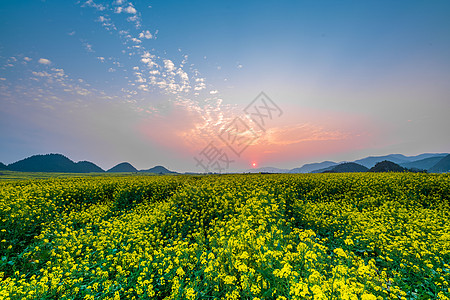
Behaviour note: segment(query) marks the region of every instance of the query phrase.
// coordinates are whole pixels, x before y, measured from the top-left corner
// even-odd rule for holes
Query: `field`
[[[175,176],[128,176],[55,178],[0,181],[0,299],[294,299],[450,299],[450,175],[398,173],[380,174],[356,174]]]

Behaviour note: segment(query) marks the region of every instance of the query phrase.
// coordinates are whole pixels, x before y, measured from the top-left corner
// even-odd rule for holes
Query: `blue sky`
[[[448,138],[450,99],[450,3],[445,1],[228,1],[3,1],[0,7],[0,161],[10,163],[33,154],[59,152],[75,160],[91,160],[106,169],[121,161],[129,161],[138,168],[148,168],[158,164],[182,171],[202,171],[194,159],[212,142],[233,160],[230,170],[247,169],[254,161],[258,166],[297,167],[307,162],[326,160],[353,160],[364,156],[397,153],[412,155],[424,152],[449,152],[450,142]],[[242,111],[262,90],[282,109],[282,115],[268,119],[263,131]],[[237,118],[244,120],[250,131],[241,133],[242,137],[257,136],[238,157],[218,136]]]

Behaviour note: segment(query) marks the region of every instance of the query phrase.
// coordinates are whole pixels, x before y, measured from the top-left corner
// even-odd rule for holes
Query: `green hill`
[[[359,164],[352,162],[346,162],[348,163],[343,163],[338,165],[334,167],[330,170],[325,171],[325,172],[338,173],[344,173],[361,172],[365,172],[369,170],[368,168]]]
[[[149,173],[162,174],[176,174],[176,172],[171,171],[166,168],[162,166],[155,166],[155,167],[145,170],[140,170],[139,172]]]
[[[410,169],[415,169],[428,170],[441,160],[441,159],[446,156],[445,155],[441,156],[431,157],[410,162],[400,164],[400,166]]]
[[[52,172],[75,173],[104,172],[101,168],[90,162],[84,161],[77,163],[74,162],[65,156],[61,154],[48,154],[44,155],[35,155],[16,162],[8,165],[8,169],[13,171],[28,172]]]
[[[427,171],[438,173],[446,172],[450,172],[450,154],[443,158]]]
[[[127,162],[124,162],[120,163],[108,170],[106,171],[109,172],[138,172],[138,170],[133,166],[129,163]]]
[[[387,160],[380,162],[379,162],[375,164],[375,166],[370,169],[369,172],[403,172],[408,170],[395,163],[390,161],[385,161]]]

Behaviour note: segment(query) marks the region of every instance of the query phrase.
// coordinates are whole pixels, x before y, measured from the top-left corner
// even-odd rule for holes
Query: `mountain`
[[[427,171],[431,172],[435,172],[439,173],[444,172],[450,172],[450,154],[444,157],[432,167]]]
[[[355,160],[354,162],[362,165],[368,168],[372,168],[373,167],[378,163],[384,161],[389,161],[397,164],[409,162],[409,159],[405,156],[401,154],[389,154],[391,155],[379,156],[371,156],[361,159]]]
[[[376,163],[384,161],[390,161],[400,165],[400,164],[404,164],[410,162],[433,157],[443,157],[449,153],[424,153],[419,155],[413,156],[407,156],[400,154],[393,154],[382,156],[371,156],[353,161],[369,168],[373,167]]]
[[[272,167],[260,167],[262,168],[249,169],[244,172],[247,173],[287,173],[290,171],[287,169],[283,169]]]
[[[341,173],[360,172],[365,172],[369,170],[368,168],[359,164],[352,162],[346,162],[348,163],[343,163],[333,167],[331,170],[327,170],[324,172]]]
[[[78,170],[77,172],[82,173],[101,172],[105,172],[103,169],[91,162],[87,161],[81,161],[76,163],[76,166]]]
[[[174,172],[169,170],[162,166],[156,166],[147,170],[140,170],[139,172],[151,173],[160,174],[175,174],[178,172]]]
[[[430,157],[414,161],[405,163],[401,163],[400,166],[410,169],[414,169],[427,170],[434,166],[437,163],[446,155],[442,155],[444,156],[440,156]]]
[[[120,163],[106,171],[107,172],[138,172],[138,170],[133,166],[131,164],[127,162],[122,162],[124,163]]]
[[[395,163],[390,161],[385,160],[385,161],[380,162],[376,163],[377,164],[368,171],[370,172],[403,172],[408,170]]]
[[[440,157],[442,158],[450,153],[424,153],[419,155],[413,156],[407,156],[406,158],[411,162],[420,160],[428,158],[436,157]]]
[[[104,172],[101,168],[90,162],[84,161],[77,163],[74,162],[65,156],[60,154],[48,154],[44,155],[35,155],[16,162],[8,165],[8,169],[13,171],[30,172],[64,172],[77,173],[100,172]]]
[[[335,165],[324,168],[311,171],[310,173],[322,173],[331,171],[336,165],[337,167],[337,164]]]
[[[309,173],[317,170],[326,168],[334,166],[338,165],[337,164],[337,163],[330,161],[326,161],[319,163],[315,163],[305,164],[301,167],[292,169],[288,172],[291,173]]]
[[[8,167],[4,164],[0,162],[0,170],[8,170]]]

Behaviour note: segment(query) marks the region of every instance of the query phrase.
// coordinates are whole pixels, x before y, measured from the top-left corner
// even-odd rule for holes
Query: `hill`
[[[77,163],[74,162],[65,156],[60,154],[47,154],[45,155],[35,155],[16,162],[8,165],[8,169],[13,171],[30,172],[54,172],[77,173],[104,172],[101,168],[90,162],[84,161]]]
[[[384,161],[388,161],[393,162],[400,165],[406,163],[420,160],[435,157],[443,157],[449,153],[424,153],[419,155],[413,156],[407,156],[400,154],[391,154],[383,156],[371,156],[353,161],[362,165],[369,168],[373,167],[376,163]]]
[[[160,174],[177,174],[177,172],[175,172],[171,171],[166,168],[162,166],[155,166],[155,167],[145,170],[140,170],[139,172],[151,173]]]
[[[408,170],[395,163],[390,161],[386,161],[386,160],[381,162],[375,163],[377,164],[368,171],[371,172],[403,172]]]
[[[377,163],[385,161],[389,161],[394,163],[397,164],[409,162],[409,159],[405,156],[401,154],[389,154],[391,155],[379,156],[371,156],[361,159],[355,160],[354,162],[364,166],[368,168],[370,168],[374,167]]]
[[[104,170],[95,164],[91,162],[87,161],[81,161],[76,163],[76,168],[79,170],[76,172],[82,173],[101,172],[105,172]]]
[[[410,169],[416,169],[427,170],[429,169],[439,162],[446,155],[442,155],[442,156],[431,157],[414,161],[400,164],[400,166]]]
[[[138,170],[133,166],[129,163],[127,162],[123,162],[121,163],[120,163],[106,171],[107,172],[138,172]]]
[[[318,170],[335,166],[337,165],[337,163],[330,161],[323,161],[325,162],[317,163],[313,163],[305,164],[301,167],[292,169],[288,172],[290,173],[309,173]]]
[[[432,167],[429,170],[429,172],[435,172],[439,173],[444,172],[450,172],[450,154],[444,157]]]
[[[369,170],[369,169],[364,166],[361,165],[353,162],[346,162],[348,163],[343,163],[333,167],[331,170],[327,170],[323,172],[342,173],[361,172],[365,172]]]
[[[0,170],[8,170],[8,167],[4,164],[0,162]]]

